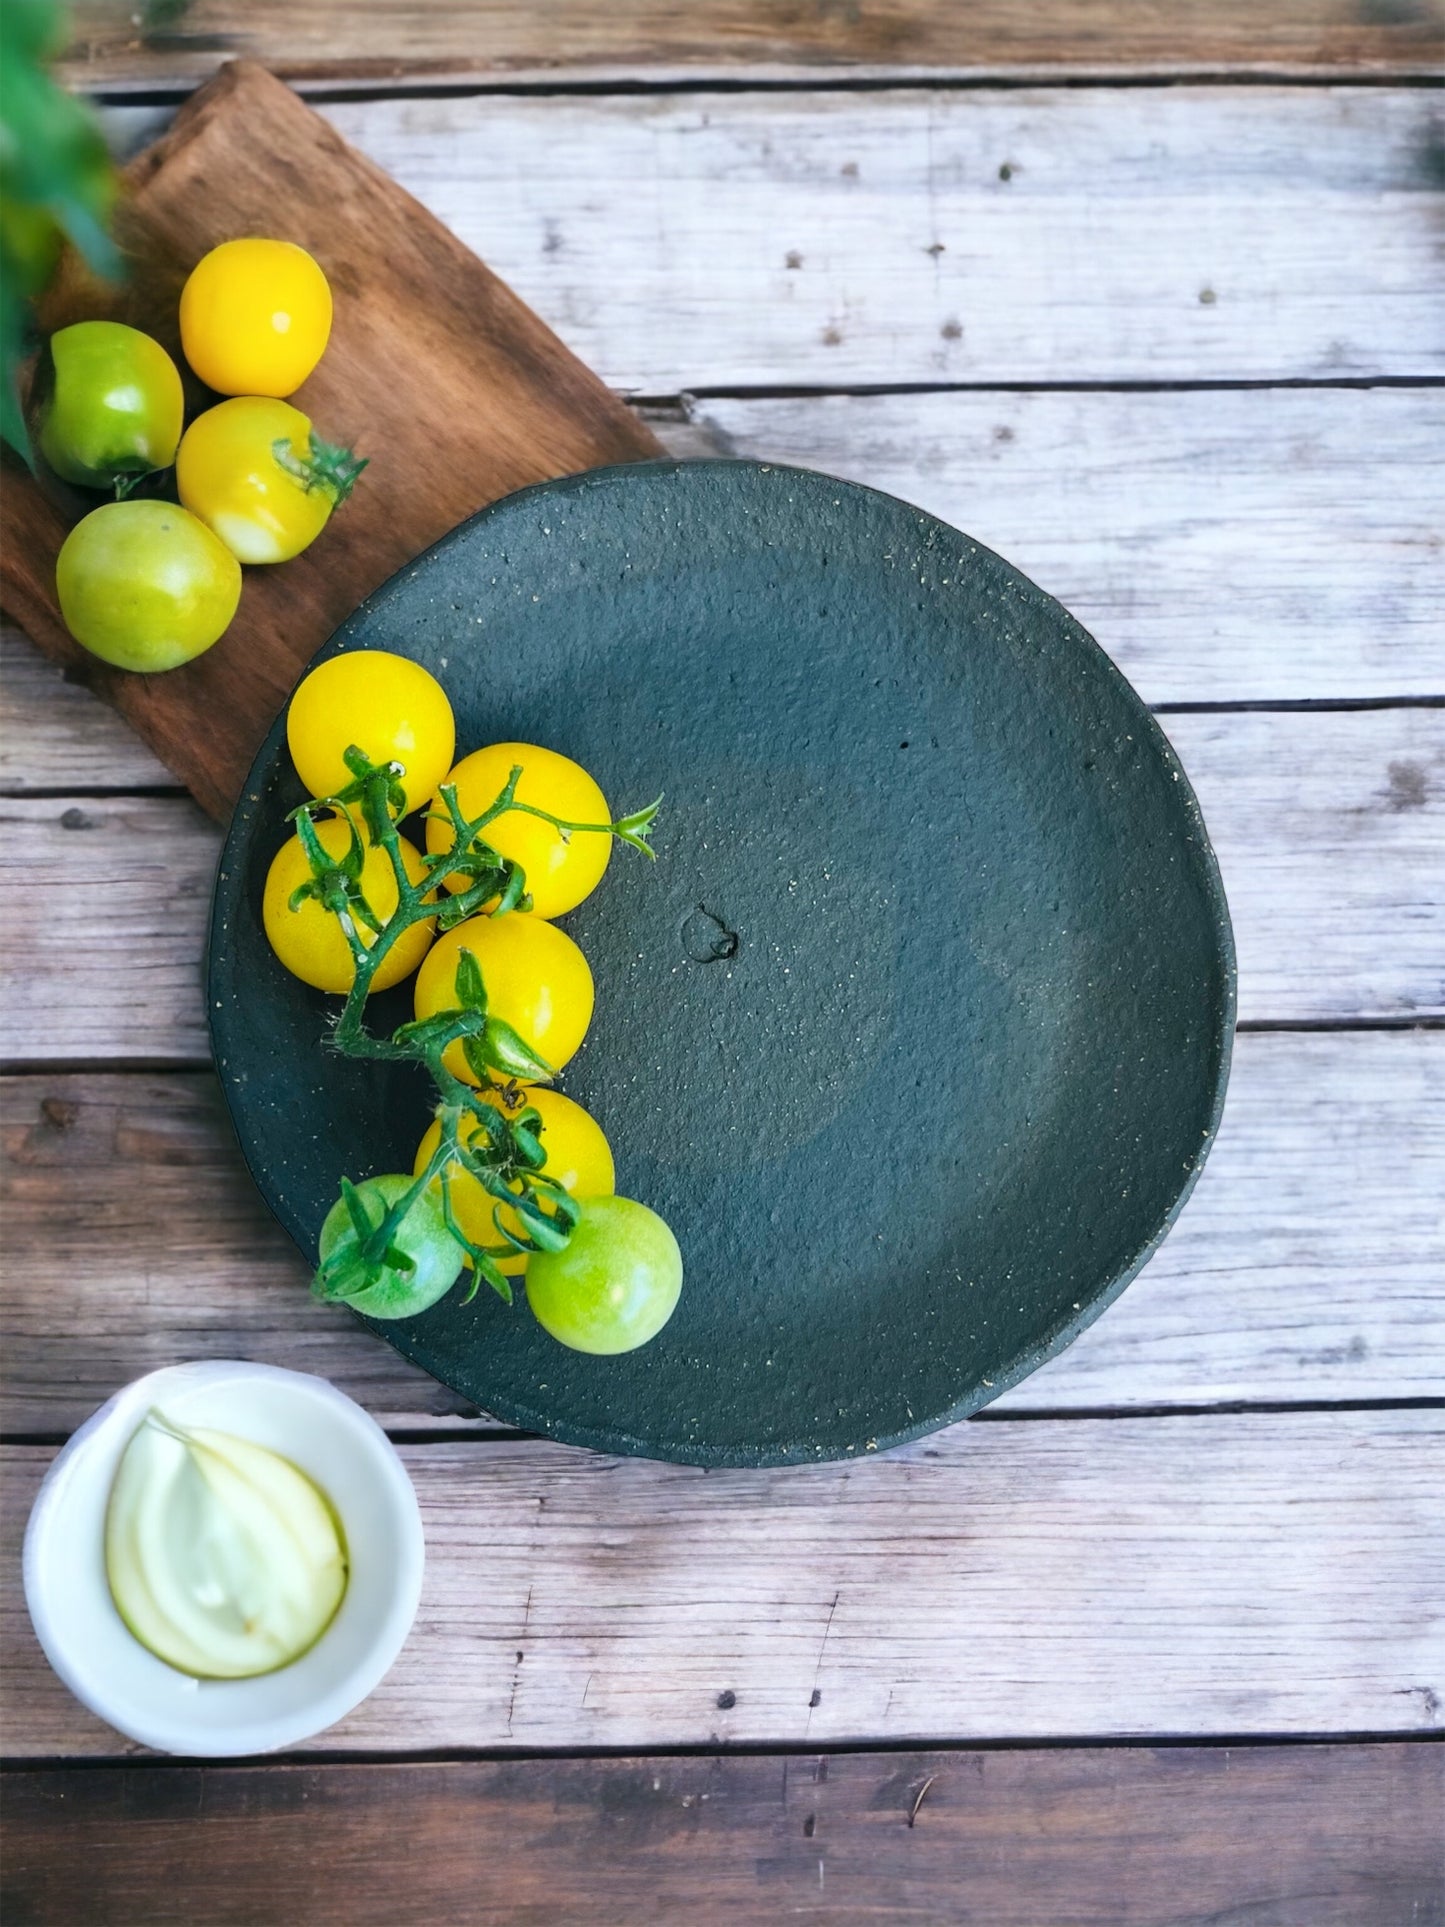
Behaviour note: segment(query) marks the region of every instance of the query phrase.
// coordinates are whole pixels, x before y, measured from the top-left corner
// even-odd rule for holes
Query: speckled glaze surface
[[[602,1121],[616,1152],[619,1190],[661,1210],[682,1243],[687,1276],[678,1313],[653,1345],[619,1360],[571,1354],[488,1292],[377,1330],[475,1405],[528,1428],[597,1448],[712,1465],[762,1465],[864,1455],[978,1409],[1066,1345],[1134,1276],[1182,1207],[1209,1147],[1223,1101],[1234,1015],[1234,961],[1227,907],[1195,798],[1165,737],[1124,679],[1062,607],[970,538],[891,498],[808,472],[738,461],[603,469],[511,496],[463,526],[370,597],[320,654],[368,646],[413,655],[445,682],[458,717],[459,752],[499,738],[539,742],[583,762],[620,812],[665,793],[655,865],[619,849],[597,894],[562,922],[586,950],[598,982],[594,1026],[561,1082]],[[210,949],[210,1014],[219,1072],[246,1158],[266,1199],[309,1258],[340,1177],[408,1168],[428,1117],[428,1086],[414,1074],[338,1059],[323,1046],[328,1004],[276,965],[260,929],[261,885],[300,792],[278,720],[258,757],[220,862]],[[374,1000],[378,1028],[410,1014],[405,989]]]

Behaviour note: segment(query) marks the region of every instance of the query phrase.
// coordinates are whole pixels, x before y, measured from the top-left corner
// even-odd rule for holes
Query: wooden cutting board
[[[473,512],[521,486],[597,465],[661,455],[654,437],[513,293],[431,215],[262,67],[232,63],[183,107],[168,134],[130,163],[116,229],[132,268],[124,285],[102,286],[72,268],[48,294],[40,318],[47,331],[88,316],[115,316],[156,335],[182,366],[177,319],[178,294],[191,267],[215,243],[263,233],[300,242],[323,264],[336,298],[334,327],[324,360],[294,398],[327,439],[353,444],[372,462],[351,498],[307,554],[276,568],[247,568],[239,612],[223,639],[192,665],[150,677],[112,669],[81,651],[65,631],[54,600],[54,560],[79,503],[59,504],[25,475],[7,470],[0,519],[0,597],[37,643],[116,706],[213,816],[229,813],[261,740],[312,653],[375,586]],[[214,399],[187,374],[190,410]]]

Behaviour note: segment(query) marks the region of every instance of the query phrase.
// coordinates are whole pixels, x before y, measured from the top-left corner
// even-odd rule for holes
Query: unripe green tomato
[[[241,568],[227,548],[204,524],[180,506],[156,500],[130,500],[103,504],[72,528],[57,557],[56,582],[61,613],[72,636],[98,658],[123,669],[145,672],[168,670],[199,656],[223,634],[235,612],[241,592]]]
[[[683,1273],[682,1255],[671,1229],[660,1216],[636,1201],[612,1195],[584,1199],[580,1219],[564,1250],[531,1254],[525,1276],[526,1298],[539,1323],[557,1340],[572,1349],[596,1355],[614,1355],[635,1349],[655,1337],[671,1316],[680,1295]]]
[[[463,1252],[446,1225],[438,1188],[430,1188],[418,1196],[394,1235],[393,1245],[412,1259],[415,1268],[409,1274],[387,1266],[376,1283],[339,1299],[366,1316],[381,1319],[400,1319],[417,1314],[435,1304],[453,1285],[463,1269]],[[411,1175],[385,1174],[362,1182],[356,1187],[371,1223],[379,1224],[384,1213],[416,1182]],[[324,1266],[344,1240],[357,1238],[345,1201],[338,1198],[323,1223],[319,1246],[320,1261]]]
[[[45,459],[62,479],[85,486],[109,489],[119,477],[142,475],[172,465],[181,435],[184,407],[181,379],[174,362],[158,342],[136,329],[111,321],[84,321],[60,330],[49,341],[54,384],[39,409],[38,441]]]

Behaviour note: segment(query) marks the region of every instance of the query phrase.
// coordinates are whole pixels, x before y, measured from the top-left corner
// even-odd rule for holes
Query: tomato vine
[[[439,1180],[445,1225],[475,1268],[468,1301],[484,1281],[508,1304],[513,1290],[496,1259],[566,1247],[581,1209],[558,1181],[546,1176],[541,1114],[531,1105],[516,1109],[518,1081],[549,1082],[554,1071],[512,1025],[490,1012],[481,967],[471,950],[461,950],[454,980],[456,1004],[378,1037],[365,1024],[365,1006],[378,969],[404,931],[426,920],[447,931],[478,914],[498,916],[530,909],[524,869],[486,842],[486,828],[508,811],[524,812],[551,824],[565,841],[579,834],[609,835],[653,858],[650,837],[661,799],[629,816],[604,824],[571,822],[517,798],[520,764],[492,802],[473,818],[463,814],[454,784],[437,791],[452,842],[422,859],[423,879],[412,882],[396,825],[406,806],[398,763],[374,764],[354,745],[344,755],[354,780],[331,797],[310,799],[289,814],[312,872],[288,900],[293,912],[309,897],[336,917],[354,959],[355,977],[332,1032],[332,1047],[353,1058],[419,1063],[438,1087],[439,1144],[411,1184],[375,1220],[358,1188],[343,1177],[340,1189],[352,1230],[315,1272],[313,1291],[324,1300],[350,1300],[376,1285],[389,1270],[407,1274],[415,1268],[405,1244],[406,1216],[432,1183]],[[498,1245],[480,1245],[462,1231],[451,1201],[451,1180],[456,1170],[470,1174],[492,1198]],[[360,886],[365,852],[361,831],[389,859],[397,889],[396,907],[379,919]],[[351,836],[340,857],[328,854],[315,830],[317,815],[334,815],[347,823]],[[456,1043],[480,1088],[456,1077],[442,1060]],[[436,887],[444,876],[468,881],[439,900]],[[502,1220],[504,1206],[519,1227],[515,1232]]]

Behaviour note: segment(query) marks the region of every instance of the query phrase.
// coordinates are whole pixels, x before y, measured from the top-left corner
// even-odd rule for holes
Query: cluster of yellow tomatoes
[[[199,655],[219,639],[234,616],[242,589],[241,564],[273,564],[297,555],[315,539],[366,464],[316,435],[306,414],[286,401],[316,367],[329,341],[333,302],[326,276],[310,253],[288,241],[244,237],[219,244],[193,268],[178,308],[181,344],[190,369],[222,399],[186,424],[181,374],[162,344],[138,330],[113,321],[81,321],[51,336],[32,408],[35,443],[46,463],[64,482],[116,495],[73,527],[57,558],[57,594],[62,614],[75,640],[109,664],[146,672],[170,669]],[[143,478],[173,467],[176,501],[128,493]]]
[[[420,665],[387,652],[360,650],[334,656],[309,673],[294,694],[287,715],[288,748],[300,779],[314,798],[333,796],[353,781],[344,752],[358,746],[373,763],[398,763],[408,811],[426,807],[425,841],[432,854],[450,850],[454,837],[444,809],[432,800],[443,781],[454,785],[463,816],[478,817],[501,793],[514,766],[522,767],[515,798],[569,822],[605,826],[611,821],[607,800],[589,772],[555,750],[513,742],[487,745],[456,761],[454,715],[443,687]],[[552,919],[577,907],[601,881],[611,852],[611,834],[562,834],[539,817],[509,810],[486,827],[488,844],[524,869],[532,908],[496,917],[481,912],[438,936],[429,920],[405,929],[375,974],[373,989],[389,988],[414,975],[415,1014],[420,1020],[456,1006],[456,966],[464,948],[475,956],[485,981],[489,1012],[509,1024],[554,1071],[561,1071],[583,1042],[593,1012],[594,983],[584,952]],[[274,857],[265,883],[262,921],[272,949],[286,969],[315,989],[343,995],[351,988],[356,968],[338,918],[311,897],[291,907],[293,893],[312,876],[306,852],[294,835]],[[541,1113],[547,1172],[578,1199],[612,1196],[615,1187],[614,1158],[602,1128],[581,1105],[548,1087],[530,1086],[515,1097]],[[476,1178],[460,1170],[451,1179],[452,1205],[462,1230],[479,1245],[493,1244],[493,1200]],[[383,925],[399,904],[395,876],[385,850],[367,843],[359,883],[368,904]],[[340,859],[351,841],[349,823],[338,814],[314,824],[324,850]],[[454,1043],[443,1060],[452,1074],[476,1087],[482,1084]],[[419,1174],[437,1149],[440,1128],[434,1122],[418,1147],[414,1168]],[[415,843],[401,838],[403,860],[414,884],[426,874]],[[504,1272],[521,1273],[528,1260],[519,1253],[499,1261]],[[503,1091],[493,1087],[485,1100],[505,1106]],[[376,936],[362,926],[359,933],[369,949]]]

